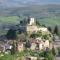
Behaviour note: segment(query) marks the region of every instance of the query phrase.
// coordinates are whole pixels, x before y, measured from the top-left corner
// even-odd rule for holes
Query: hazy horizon
[[[18,6],[31,5],[38,5],[51,4],[60,4],[60,0],[0,0],[0,7],[3,7],[1,8],[6,7],[14,7]]]

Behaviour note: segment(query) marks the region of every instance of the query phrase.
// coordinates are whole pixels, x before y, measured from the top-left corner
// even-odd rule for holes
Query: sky
[[[29,5],[42,4],[42,5],[45,4],[60,4],[60,0],[0,0],[0,7],[9,7],[16,6]]]

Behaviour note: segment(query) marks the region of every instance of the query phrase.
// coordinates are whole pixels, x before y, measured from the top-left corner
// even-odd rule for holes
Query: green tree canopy
[[[52,28],[50,27],[48,27],[48,29],[51,33],[52,32]]]
[[[46,53],[45,56],[45,60],[54,60],[54,56],[51,51],[50,51]]]
[[[31,46],[31,44],[29,40],[28,40],[25,45],[26,48],[30,48]]]
[[[9,29],[6,35],[7,39],[13,39],[13,40],[17,38],[17,35],[15,30],[10,29],[10,31]]]
[[[57,34],[58,36],[58,26],[56,25],[54,29],[54,34]]]

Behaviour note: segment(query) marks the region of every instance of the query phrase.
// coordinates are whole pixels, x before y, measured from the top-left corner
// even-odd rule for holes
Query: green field
[[[23,20],[23,17],[20,17],[20,18],[17,16],[0,16],[0,24],[4,24],[2,25],[7,24],[18,24],[20,20]],[[60,26],[60,17],[50,17],[52,18],[48,18],[36,19],[39,20],[40,23],[43,24],[47,25],[48,27],[49,25],[52,26],[56,25]]]
[[[2,35],[6,33],[8,31],[6,31],[1,27],[9,26],[10,25],[14,25],[19,24],[19,18],[16,16],[8,16],[10,17],[6,16],[0,16],[0,35]]]
[[[38,19],[39,20],[41,24],[45,24],[47,26],[53,26],[57,25],[60,26],[60,17],[55,17],[57,18],[51,17],[53,18],[50,18]]]
[[[16,16],[0,16],[0,24],[15,24],[20,22],[18,20],[20,19]]]

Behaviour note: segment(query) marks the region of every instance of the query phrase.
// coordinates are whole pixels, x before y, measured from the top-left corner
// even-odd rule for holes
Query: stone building
[[[33,50],[35,50],[36,46],[36,43],[32,42],[31,45],[30,49]]]
[[[22,52],[24,50],[24,46],[23,42],[19,42],[17,46],[17,50],[20,52]]]
[[[46,50],[47,48],[51,48],[52,47],[49,41],[50,40],[42,41],[44,40],[40,40],[36,39],[38,40],[33,40],[31,41],[31,45],[30,49],[33,50]]]
[[[29,22],[28,25],[34,25],[35,23],[35,22],[34,18],[29,18]]]
[[[40,27],[42,26],[39,27],[37,26],[36,21],[34,18],[30,18],[29,16],[29,18],[24,20],[20,22],[19,29],[21,32],[27,32],[28,34],[32,34],[31,33],[40,31],[50,33],[46,27]]]
[[[31,33],[40,31],[50,33],[46,27],[40,27],[42,26],[39,27],[37,26],[36,21],[34,18],[30,18],[29,21],[30,22],[26,25],[26,29],[27,33],[31,34]]]

